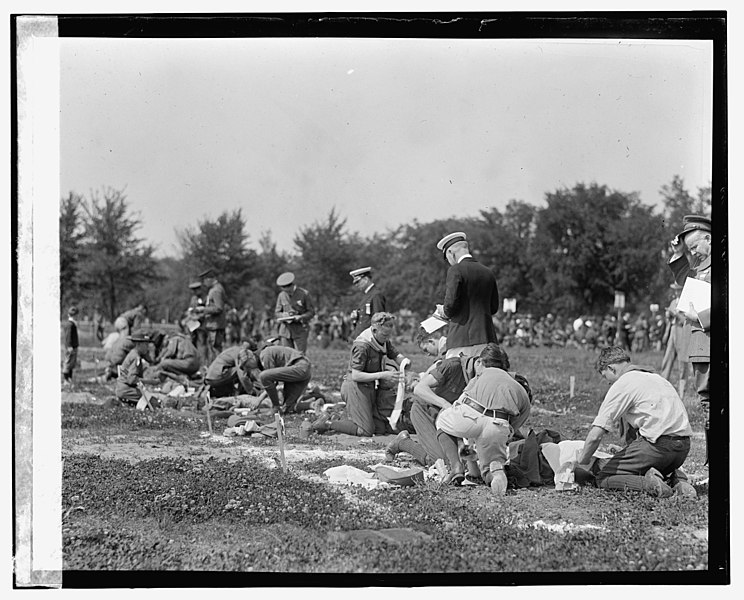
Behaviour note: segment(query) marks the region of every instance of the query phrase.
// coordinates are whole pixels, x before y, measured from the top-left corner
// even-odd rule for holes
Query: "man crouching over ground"
[[[692,498],[697,494],[680,469],[690,450],[691,428],[686,410],[674,387],[665,379],[651,369],[632,364],[630,357],[621,347],[613,346],[602,349],[596,364],[596,371],[611,384],[577,459],[579,465],[589,464],[603,437],[619,421],[628,445],[611,458],[596,462],[593,470],[599,488],[643,491],[658,497],[667,497],[675,493]]]
[[[475,363],[475,378],[471,379],[457,400],[450,406],[440,411],[436,419],[437,431],[459,438],[468,438],[474,440],[481,476],[497,495],[506,491],[507,482],[503,467],[508,458],[508,442],[525,422],[531,411],[530,399],[526,389],[504,369],[502,354],[497,346],[486,346]],[[438,434],[440,445],[444,437]]]
[[[387,419],[380,413],[377,400],[376,382],[384,380],[393,385],[397,385],[401,376],[399,371],[386,370],[385,364],[386,358],[391,358],[399,366],[404,358],[390,342],[393,332],[395,316],[386,312],[379,312],[372,315],[371,326],[363,331],[353,342],[348,373],[345,377],[340,389],[341,397],[346,403],[346,412],[349,419],[333,421],[327,412],[311,425],[316,432],[321,433],[331,430],[357,436],[372,436],[376,431],[382,433],[386,430]]]

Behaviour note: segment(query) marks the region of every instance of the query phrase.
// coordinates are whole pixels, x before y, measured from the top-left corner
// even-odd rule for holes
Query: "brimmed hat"
[[[361,279],[366,276],[368,277],[371,276],[371,271],[372,271],[371,267],[361,267],[363,268],[356,269],[349,272],[350,275],[353,279],[352,283],[357,283]]]
[[[202,279],[208,277],[212,276],[214,273],[214,269],[210,268],[200,273],[198,277]]]
[[[712,229],[711,219],[701,215],[685,215],[683,222],[683,231],[679,233],[677,237],[681,240],[690,232],[698,230],[710,233]]]
[[[446,253],[447,249],[454,244],[461,241],[466,241],[466,234],[463,232],[457,232],[446,235],[437,243],[437,248],[444,253]]]
[[[276,281],[277,286],[281,287],[291,285],[294,281],[295,277],[292,272],[286,272],[279,275]]]
[[[188,287],[193,290],[198,289],[201,287],[202,287],[202,283],[199,281],[195,281],[197,282],[192,282],[188,284]]]

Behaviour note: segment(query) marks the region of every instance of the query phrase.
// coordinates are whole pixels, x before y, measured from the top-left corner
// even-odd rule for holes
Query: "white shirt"
[[[457,262],[458,264],[463,260],[466,258],[473,258],[471,254],[467,253],[458,258]]]
[[[639,371],[628,371],[613,383],[606,394],[593,425],[611,432],[614,424],[622,420],[639,430],[639,434],[650,442],[655,443],[660,435],[691,436],[692,432],[686,410],[680,398],[672,384],[658,374]]]
[[[365,294],[368,293],[371,288],[375,285],[373,281],[364,291]]]

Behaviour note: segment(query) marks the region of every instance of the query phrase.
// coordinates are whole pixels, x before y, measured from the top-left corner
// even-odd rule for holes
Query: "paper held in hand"
[[[432,333],[440,329],[448,323],[435,315],[433,315],[420,323],[421,327],[424,328],[427,333]]]
[[[700,313],[705,310],[710,310],[711,304],[711,285],[704,281],[688,277],[685,282],[684,286],[677,304],[677,308],[685,311],[689,310],[689,304],[692,303],[696,312]]]

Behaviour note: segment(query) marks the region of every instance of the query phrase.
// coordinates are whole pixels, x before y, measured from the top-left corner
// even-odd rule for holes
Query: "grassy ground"
[[[574,492],[558,492],[548,486],[509,491],[505,498],[495,498],[486,487],[452,488],[430,482],[411,488],[366,489],[330,485],[321,474],[329,467],[347,464],[363,469],[382,460],[389,436],[361,439],[337,434],[299,438],[300,415],[286,417],[288,470],[281,470],[276,441],[206,436],[206,421],[197,413],[164,409],[151,414],[128,409],[84,404],[63,404],[63,553],[65,570],[228,571],[395,574],[479,572],[532,573],[703,572],[708,566],[708,487],[698,486],[698,499],[655,499],[641,494],[610,492],[587,487]],[[524,430],[558,429],[567,439],[584,439],[607,386],[591,368],[596,355],[579,350],[509,349],[512,366],[528,378],[534,393],[533,414]],[[349,357],[347,349],[323,350],[311,347],[308,353],[314,367],[314,381],[337,391]],[[685,468],[694,483],[707,475],[700,416],[692,391],[685,398],[696,435]],[[82,383],[91,371],[76,373],[78,391],[87,391],[100,399],[112,394],[110,387]],[[412,357],[414,370],[422,370],[429,361],[407,345],[399,348]],[[637,362],[659,367],[660,353],[634,357]],[[89,364],[100,350],[82,348],[81,359]],[[569,397],[569,376],[575,376],[575,396]],[[615,435],[606,436],[606,443],[620,443]]]

